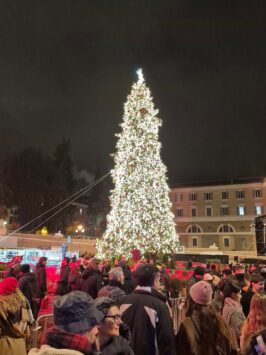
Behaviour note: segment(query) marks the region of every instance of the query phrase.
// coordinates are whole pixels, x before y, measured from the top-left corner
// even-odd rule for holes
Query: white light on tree
[[[171,210],[171,203],[169,197],[169,190],[166,177],[166,168],[161,159],[160,155],[161,145],[159,141],[158,131],[162,121],[157,117],[158,111],[154,107],[150,91],[146,85],[141,68],[137,71],[138,81],[133,84],[131,92],[124,106],[124,113],[121,133],[117,134],[118,140],[114,157],[115,166],[112,172],[112,176],[115,188],[111,192],[111,210],[107,218],[107,228],[102,239],[97,241],[97,256],[101,258],[108,258],[123,255],[129,257],[133,249],[138,249],[143,253],[170,253],[179,251],[179,243],[175,228],[174,216]]]

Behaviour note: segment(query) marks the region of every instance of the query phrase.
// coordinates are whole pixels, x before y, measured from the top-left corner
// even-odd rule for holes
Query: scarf
[[[68,349],[75,350],[79,351],[85,355],[88,355],[93,353],[93,348],[86,337],[79,334],[71,333],[66,332],[56,327],[51,327],[44,336],[43,342],[41,343],[50,345],[52,347],[59,349]]]

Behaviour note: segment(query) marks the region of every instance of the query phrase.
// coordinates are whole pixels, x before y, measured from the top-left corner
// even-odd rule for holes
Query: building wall
[[[215,185],[173,187],[171,190],[171,200],[173,204],[173,211],[175,215],[176,227],[182,244],[188,248],[209,248],[210,246],[217,247],[223,251],[229,250],[234,251],[248,250],[252,251],[256,250],[254,229],[253,224],[255,217],[264,213],[266,204],[266,179],[255,179],[257,180],[240,183],[234,183]],[[211,215],[207,214],[211,211]]]

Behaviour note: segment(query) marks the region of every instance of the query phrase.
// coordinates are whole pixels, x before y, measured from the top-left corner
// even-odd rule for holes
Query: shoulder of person
[[[48,345],[42,345],[40,349],[34,348],[29,351],[28,355],[82,355],[84,354],[76,350],[64,349],[60,349],[54,348]]]

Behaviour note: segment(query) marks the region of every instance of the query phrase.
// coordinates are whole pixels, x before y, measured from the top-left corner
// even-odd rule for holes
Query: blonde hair
[[[254,333],[266,328],[266,295],[264,294],[257,293],[252,297],[251,301],[249,314],[246,320],[244,321],[242,330],[241,343],[241,349],[245,346],[247,339],[250,335],[252,333]]]

